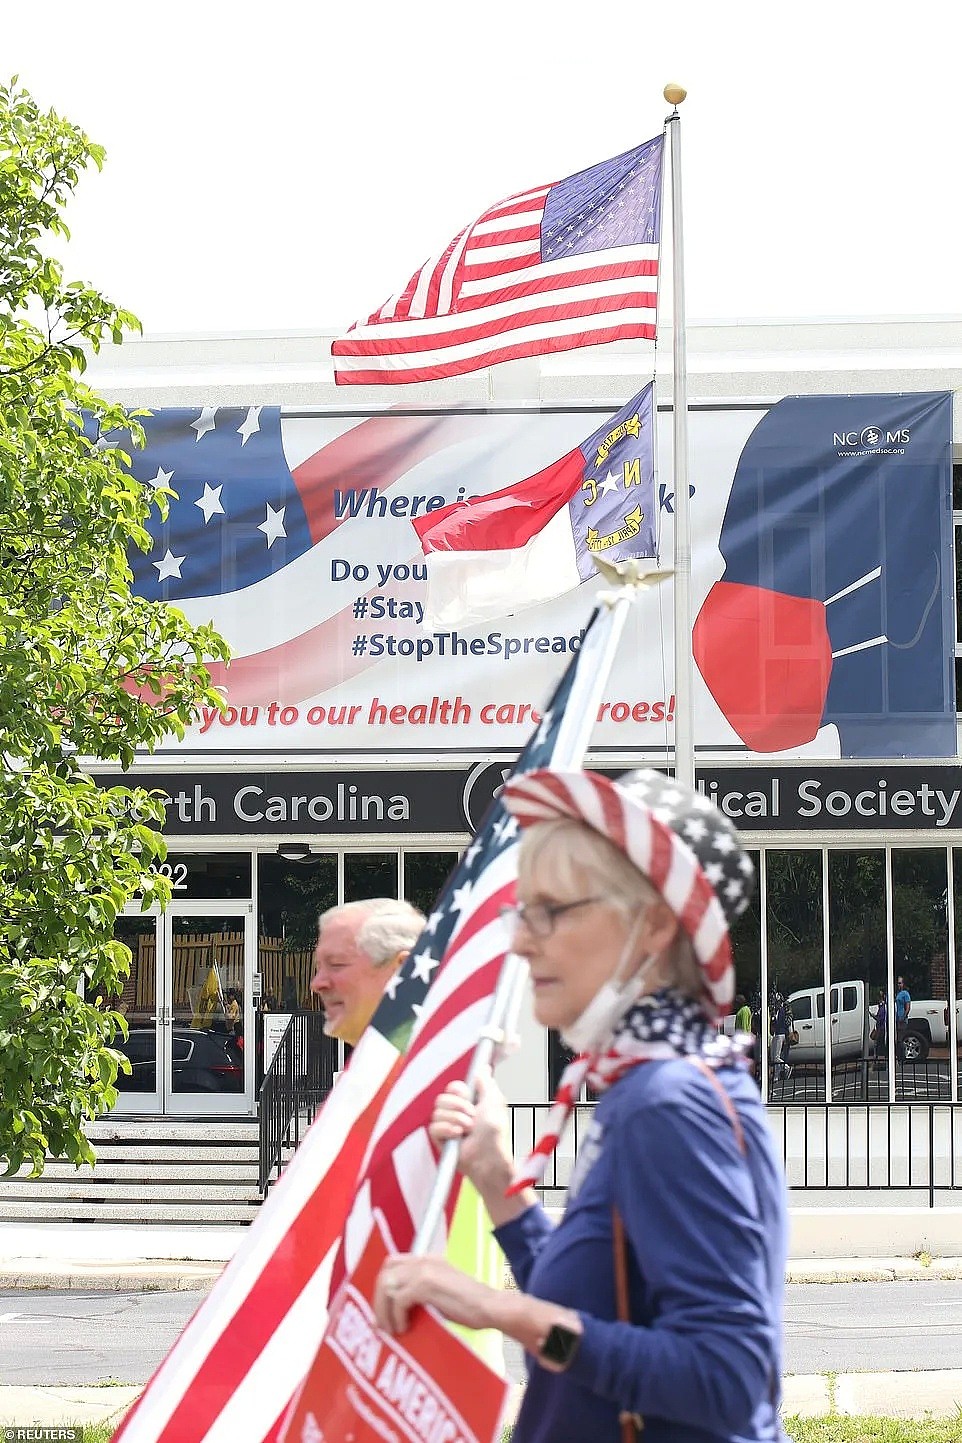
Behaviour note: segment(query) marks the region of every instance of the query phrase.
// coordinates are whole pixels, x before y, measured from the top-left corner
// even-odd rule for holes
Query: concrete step
[[[63,1159],[49,1159],[42,1175],[32,1179],[24,1168],[14,1179],[0,1181],[0,1220],[22,1222],[132,1223],[157,1226],[179,1223],[193,1225],[250,1223],[261,1201],[258,1186],[259,1127],[257,1119],[233,1116],[190,1118],[116,1116],[112,1114],[88,1124],[86,1131],[97,1156],[96,1165],[78,1168]]]
[[[5,1201],[0,1194],[0,1221],[36,1222],[54,1221],[106,1223],[115,1222],[133,1222],[143,1225],[183,1223],[196,1226],[232,1223],[249,1224],[257,1214],[256,1203],[220,1202],[164,1202],[151,1205],[143,1196],[136,1202],[79,1201],[46,1199],[41,1203],[29,1199]]]
[[[130,1158],[119,1161],[99,1159],[94,1168],[84,1165],[77,1169],[72,1163],[53,1160],[48,1161],[42,1175],[33,1181],[42,1186],[61,1186],[64,1182],[91,1183],[137,1182],[143,1187],[166,1181],[178,1181],[195,1184],[246,1183],[256,1185],[258,1177],[258,1161],[246,1157],[228,1164],[183,1158],[160,1162],[151,1162],[148,1170],[142,1160]],[[30,1180],[29,1168],[25,1168],[15,1175],[15,1180],[25,1182]],[[0,1194],[10,1180],[0,1179]]]
[[[146,1172],[163,1163],[204,1163],[226,1167],[258,1160],[259,1146],[256,1139],[246,1145],[229,1143],[222,1146],[194,1145],[177,1142],[144,1142],[138,1145],[100,1142],[92,1139],[98,1165],[108,1162],[138,1165]]]
[[[92,1143],[107,1142],[142,1144],[152,1141],[182,1141],[186,1143],[200,1142],[214,1145],[255,1142],[259,1134],[259,1124],[256,1118],[242,1119],[232,1118],[179,1119],[170,1117],[146,1118],[118,1118],[111,1115],[86,1124],[85,1131]]]
[[[48,1181],[42,1178],[30,1180],[4,1180],[0,1186],[0,1205],[11,1201],[30,1200],[45,1206],[48,1202],[108,1200],[112,1202],[139,1202],[144,1205],[170,1201],[229,1202],[255,1202],[257,1198],[256,1186],[232,1182],[227,1178],[220,1184],[161,1181],[146,1188],[143,1181],[133,1182],[56,1179]]]

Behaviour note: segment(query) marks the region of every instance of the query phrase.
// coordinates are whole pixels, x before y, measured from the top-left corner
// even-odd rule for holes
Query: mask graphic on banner
[[[954,755],[956,732],[951,655],[954,646],[951,574],[951,398],[946,392],[925,394],[786,398],[771,408],[748,438],[738,463],[718,541],[726,571],[710,590],[695,622],[692,650],[705,683],[738,736],[756,753],[789,750],[811,742],[821,727],[836,726],[843,756]]]

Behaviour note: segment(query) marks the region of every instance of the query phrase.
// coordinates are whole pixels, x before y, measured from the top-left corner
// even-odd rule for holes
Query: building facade
[[[309,1006],[310,957],[318,911],[354,897],[388,892],[428,907],[520,748],[548,679],[564,665],[561,643],[577,636],[580,599],[564,602],[538,634],[558,641],[558,649],[474,659],[467,645],[449,667],[450,685],[418,689],[412,652],[385,657],[369,678],[343,672],[306,682],[296,704],[271,690],[273,650],[294,630],[275,596],[270,615],[249,622],[263,633],[248,690],[235,693],[227,718],[206,718],[184,744],[138,762],[133,779],[165,790],[172,905],[162,917],[131,911],[118,927],[135,960],[121,1004],[130,1024],[132,1074],[119,1109],[193,1114],[255,1111],[257,1084],[279,1029],[293,1008]],[[723,724],[701,679],[703,724],[695,728],[698,783],[736,820],[756,858],[760,888],[736,938],[738,986],[756,1015],[760,1083],[772,1103],[888,1103],[959,1099],[960,1095],[960,927],[956,880],[962,868],[962,782],[955,717],[930,756],[894,722],[873,756],[871,740],[847,748],[839,718],[809,743],[754,750]],[[694,481],[716,537],[723,531],[727,494],[713,497],[715,470],[733,476],[749,436],[774,404],[789,396],[888,397],[962,389],[962,321],[926,320],[692,327],[688,338]],[[147,339],[91,361],[90,381],[113,399],[162,411],[241,417],[276,406],[293,470],[387,410],[383,395],[335,392],[328,357],[330,336]],[[630,348],[604,347],[411,390],[390,414],[412,430],[456,418],[444,477],[428,448],[409,468],[423,496],[443,495],[487,447],[492,474],[520,446],[519,475],[590,432],[648,378],[651,360]],[[623,658],[590,761],[609,770],[670,763],[672,687],[640,624],[629,644],[648,670],[639,682]],[[559,1043],[524,1017],[521,1047],[503,1065],[506,1090],[519,1104],[545,1101],[564,1057]],[[324,569],[298,595],[295,609],[330,593],[355,606],[371,591],[353,570],[401,555],[361,539],[324,552]],[[905,634],[948,614],[953,625],[939,665],[953,672],[958,604],[952,564],[936,566],[930,607]],[[377,476],[349,489],[368,520],[400,532],[408,517],[378,510]],[[769,1035],[777,995],[789,1000],[792,1042],[773,1065]],[[390,576],[377,593],[402,605],[417,593],[417,578]],[[227,538],[217,555],[220,572],[245,565],[240,540]],[[416,647],[414,612],[383,632]],[[670,514],[670,456],[661,455],[660,504]],[[911,995],[907,1027],[894,1025],[898,991]],[[951,455],[962,457],[962,420],[955,405]],[[943,526],[962,525],[962,482]],[[173,581],[158,569],[158,594],[180,601]],[[658,380],[659,411],[668,418],[671,385]],[[322,601],[313,624],[327,625],[338,610]],[[260,576],[233,592],[259,595]],[[887,1029],[877,1025],[880,998],[891,1016]],[[328,629],[309,656],[334,645]]]

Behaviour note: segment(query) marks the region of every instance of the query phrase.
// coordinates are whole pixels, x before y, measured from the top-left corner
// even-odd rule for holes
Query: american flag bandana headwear
[[[420,382],[468,373],[504,361],[630,338],[655,338],[664,136],[659,137],[553,184],[539,186],[494,204],[413,275],[402,291],[332,344],[337,384],[383,384]]]
[[[634,771],[614,782],[594,773],[545,770],[510,779],[503,793],[505,806],[523,828],[541,821],[565,818],[578,820],[606,837],[648,878],[672,910],[689,939],[702,972],[710,1012],[719,1017],[728,1012],[735,989],[729,926],[748,904],[754,885],[754,869],[730,821],[705,797],[652,770]]]

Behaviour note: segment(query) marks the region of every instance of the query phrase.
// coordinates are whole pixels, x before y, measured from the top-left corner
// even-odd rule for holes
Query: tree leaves
[[[169,886],[152,868],[165,854],[161,799],[134,787],[97,788],[84,774],[81,758],[120,762],[125,767],[170,735],[181,736],[202,705],[222,705],[203,663],[227,658],[226,643],[209,627],[192,627],[178,609],[132,595],[128,550],[150,546],[146,522],[154,503],[128,471],[129,452],[143,440],[136,416],[96,395],[81,379],[88,350],[119,342],[139,325],[133,316],[79,281],[65,281],[61,264],[43,249],[51,237],[68,234],[61,212],[86,165],[102,166],[104,151],[53,111],[45,113],[14,83],[0,89],[0,1166],[41,1170],[46,1152],[80,1163],[93,1160],[83,1123],[114,1103],[119,1055],[108,1045],[124,1023],[112,1006],[130,966],[129,952],[112,938],[115,918],[137,896],[145,907],[169,900]]]

